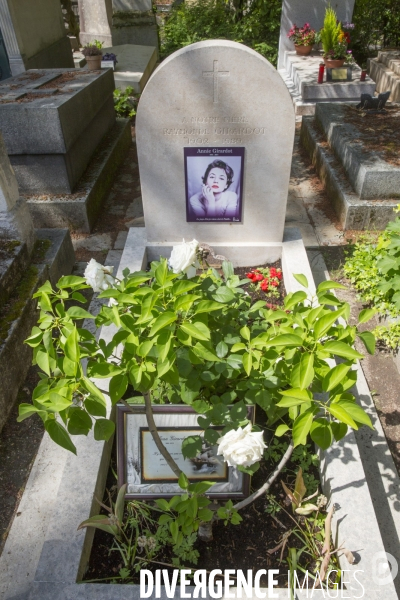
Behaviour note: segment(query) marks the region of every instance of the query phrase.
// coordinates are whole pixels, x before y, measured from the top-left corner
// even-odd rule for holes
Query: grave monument
[[[0,0],[0,26],[8,56],[12,75],[16,75],[29,69],[42,68],[63,68],[74,67],[71,46],[63,21],[60,1],[45,0]]]
[[[0,86],[0,127],[11,163],[14,169],[21,193],[25,195],[36,227],[71,226],[74,230],[88,231],[92,225],[105,195],[111,184],[113,174],[125,156],[125,150],[131,142],[130,127],[127,120],[116,120],[113,99],[114,82],[112,70],[107,69],[100,72],[60,69],[31,70],[2,82]],[[87,171],[93,165],[99,165],[99,153],[103,152],[104,168],[100,166],[88,176]]]
[[[70,274],[74,261],[74,254],[69,230],[34,230],[28,207],[24,199],[20,197],[17,181],[8,157],[3,139],[0,133],[0,323],[0,370],[1,374],[0,399],[0,430],[1,430],[17,397],[18,391],[27,373],[31,361],[32,349],[23,343],[37,319],[36,303],[31,296],[48,277],[54,286],[60,276]],[[37,255],[35,240],[42,250],[41,255]]]
[[[281,251],[294,135],[294,112],[289,93],[279,75],[269,62],[256,52],[236,42],[220,40],[199,42],[178,51],[161,63],[148,82],[139,105],[136,124],[138,156],[147,239],[147,252],[150,261],[164,251],[168,257],[171,245],[194,238],[208,243],[235,263],[243,265],[262,264],[268,260],[276,260]],[[229,192],[238,196],[241,212],[229,220],[222,218],[216,222],[206,216],[196,222],[189,215],[190,196],[201,190],[205,169],[216,160],[228,164],[234,173]]]

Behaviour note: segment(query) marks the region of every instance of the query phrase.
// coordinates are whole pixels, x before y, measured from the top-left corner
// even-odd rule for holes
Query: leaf
[[[39,345],[42,339],[43,335],[43,334],[42,330],[37,327],[33,327],[31,334],[24,342],[26,344],[32,347],[35,347]]]
[[[177,298],[174,304],[174,310],[176,311],[180,310],[185,312],[189,310],[193,304],[196,299],[200,298],[200,296],[199,295],[189,294],[184,294],[186,295],[182,295]]]
[[[294,388],[305,389],[309,387],[312,382],[314,378],[314,354],[304,353],[301,357],[300,362],[293,368],[291,376],[291,383]]]
[[[226,280],[227,280],[234,275],[234,269],[233,264],[229,261],[223,261],[222,264],[222,268],[225,279]]]
[[[298,508],[295,509],[295,512],[300,515],[304,516],[308,516],[309,515],[313,512],[318,510],[318,508],[315,504],[307,503]]]
[[[331,536],[331,526],[334,509],[334,505],[332,505],[325,520],[325,521],[324,544],[322,549],[321,554],[329,553],[330,548]]]
[[[284,424],[280,424],[277,428],[275,432],[276,437],[280,437],[290,429],[288,425]]]
[[[248,377],[250,375],[252,368],[252,357],[249,353],[245,352],[242,356],[243,365],[246,373],[247,373]]]
[[[149,337],[153,337],[160,329],[167,326],[176,321],[177,316],[174,312],[168,311],[163,313],[157,318],[153,324],[149,333]]]
[[[353,429],[358,430],[358,426],[351,416],[344,407],[340,406],[339,403],[333,403],[329,406],[327,406],[328,411],[336,418],[340,421],[352,427]]]
[[[231,289],[226,286],[220,286],[217,290],[212,296],[214,300],[220,303],[227,303],[231,301],[235,298],[235,294],[234,293]]]
[[[294,448],[300,444],[305,445],[307,441],[307,436],[310,431],[311,425],[313,421],[315,408],[313,407],[308,409],[303,413],[296,418],[293,424],[293,436]]]
[[[161,260],[160,264],[158,266],[155,271],[155,278],[158,284],[161,286],[165,285],[167,277],[168,271],[168,267],[167,260],[163,259],[165,260]]]
[[[36,361],[40,368],[49,376],[50,376],[49,356],[47,352],[41,351],[39,350],[36,354]]]
[[[70,409],[68,414],[69,416],[68,424],[67,428],[69,433],[72,435],[87,435],[92,427],[92,422],[91,418],[86,411],[76,407]]]
[[[331,280],[327,280],[320,283],[317,288],[317,294],[333,289],[346,289],[346,286],[343,285],[337,282]]]
[[[202,448],[202,440],[201,436],[197,435],[195,436],[189,436],[183,440],[182,445],[182,453],[185,458],[194,458],[201,452]]]
[[[178,485],[179,485],[181,489],[187,489],[189,485],[189,481],[185,474],[182,471],[181,473],[178,480]]]
[[[94,428],[94,438],[97,442],[103,440],[108,441],[113,434],[115,430],[115,426],[114,422],[113,422],[108,419],[103,419],[101,418],[96,420]]]
[[[342,548],[341,550],[345,556],[349,564],[354,564],[355,560],[355,558],[352,552],[349,550],[345,548]]]
[[[221,341],[217,344],[216,349],[216,353],[219,358],[224,358],[228,352],[229,349],[227,344],[223,341]]]
[[[306,492],[306,488],[304,482],[302,468],[299,468],[298,472],[297,472],[294,491],[294,495],[296,499],[299,502],[296,504],[300,504],[304,497]]]
[[[48,419],[45,423],[45,428],[48,433],[50,437],[54,442],[60,446],[76,455],[76,447],[72,442],[68,433],[64,427],[54,419]]]
[[[19,414],[17,418],[17,422],[22,422],[22,421],[36,413],[44,420],[46,419],[47,415],[45,411],[41,410],[30,404],[22,403],[18,406],[19,412]]]
[[[222,309],[222,305],[218,302],[203,300],[198,303],[195,307],[194,312],[196,314],[207,313],[218,310]]]
[[[193,323],[183,323],[180,325],[180,329],[189,335],[197,339],[204,341],[208,341],[211,335],[208,327],[204,323],[200,322]]]
[[[375,348],[376,342],[375,337],[372,332],[366,331],[357,334],[364,344],[366,349],[371,356],[375,353]]]
[[[119,374],[111,378],[109,385],[109,394],[113,405],[114,404],[121,399],[126,391],[128,384],[128,377],[124,374]]]
[[[303,274],[293,274],[293,276],[303,287],[308,288],[308,281],[305,275]]]
[[[279,335],[271,340],[265,345],[268,347],[277,347],[284,346],[288,348],[300,346],[300,348],[303,344],[303,340],[299,336],[292,334],[283,334]]]
[[[111,534],[117,537],[118,531],[117,525],[111,525],[111,521],[110,518],[104,515],[95,515],[79,524],[77,529],[79,530],[83,528],[89,527],[93,527],[101,530]]]
[[[213,511],[207,508],[203,508],[198,511],[198,515],[199,519],[203,522],[210,522],[212,519],[214,514]]]
[[[75,363],[79,361],[80,355],[78,344],[78,335],[75,327],[69,336],[68,336],[64,346],[64,352],[68,359]]]
[[[96,317],[92,315],[92,314],[80,307],[76,306],[71,306],[67,311],[67,315],[72,318],[82,319],[81,318],[93,319]]]
[[[332,444],[333,440],[333,432],[329,422],[325,419],[316,419],[312,424],[310,434],[312,440],[320,447],[325,450]]]
[[[376,313],[376,309],[366,308],[368,309],[364,309],[359,313],[358,320],[358,324],[360,324],[368,322]]]
[[[193,352],[199,357],[207,361],[216,361],[218,362],[222,359],[219,359],[217,355],[208,347],[207,347],[205,343],[198,342],[193,348]],[[228,362],[230,357],[229,356],[227,360]],[[240,362],[242,362],[241,360],[240,358]]]
[[[357,403],[346,400],[341,400],[334,405],[339,406],[343,408],[356,422],[367,426],[374,430],[370,417]]]
[[[286,296],[284,303],[285,308],[289,310],[306,299],[307,299],[307,293],[303,291],[298,291],[290,295]]]
[[[102,362],[90,362],[88,365],[88,372],[90,375],[90,377],[101,378],[107,378],[121,374],[122,369],[116,365],[112,363],[107,362],[103,360]]]
[[[327,392],[333,389],[343,381],[351,367],[351,365],[339,364],[329,371],[325,376],[322,381],[322,389]]]
[[[84,285],[86,283],[85,278],[76,276],[69,275],[71,276],[65,276],[60,278],[57,284],[58,289],[63,289],[67,287],[75,287],[79,286],[88,287],[90,286]]]
[[[299,504],[298,500],[296,498],[292,492],[286,485],[282,480],[281,482],[282,486],[286,494],[292,502],[293,505],[298,506]]]
[[[115,510],[114,508],[115,516],[117,517],[119,525],[121,526],[123,522],[124,509],[125,505],[125,497],[127,486],[126,482],[120,488],[118,492],[117,499],[115,505]]]
[[[191,281],[185,280],[175,282],[171,289],[172,294],[175,296],[191,291],[197,287],[199,287],[200,284]]]
[[[317,320],[314,325],[314,335],[315,339],[320,339],[326,334],[343,312],[343,308],[336,311],[333,311]]]
[[[241,328],[240,331],[241,336],[247,341],[250,341],[250,329],[246,326],[245,326]]]
[[[331,341],[323,344],[323,349],[331,354],[339,356],[350,360],[361,359],[363,358],[363,355],[358,352],[347,344],[343,342],[337,341]]]
[[[348,427],[345,423],[337,422],[331,422],[331,427],[335,440],[338,441],[343,438],[346,434],[347,433]]]

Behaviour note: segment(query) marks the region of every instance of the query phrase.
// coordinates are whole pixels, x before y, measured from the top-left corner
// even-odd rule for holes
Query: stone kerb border
[[[104,489],[111,444],[95,442],[91,436],[76,438],[78,457],[68,454],[50,441],[47,436],[43,440],[18,510],[20,516],[15,519],[0,560],[0,572],[4,575],[0,588],[0,595],[6,600],[112,600],[139,599],[139,586],[92,584],[79,583],[87,565],[93,537],[93,530],[77,531],[77,524],[99,511],[94,496],[101,497]],[[324,492],[332,494],[332,499],[338,507],[334,520],[334,539],[346,542],[346,547],[359,553],[361,560],[358,565],[348,565],[346,561],[340,566],[350,572],[364,570],[357,576],[367,591],[367,596],[361,596],[360,586],[355,591],[345,590],[342,597],[393,600],[398,598],[392,583],[382,587],[374,584],[371,575],[374,554],[385,550],[378,525],[356,439],[353,433],[349,433],[343,440],[321,456],[321,479]],[[273,246],[273,252],[280,251],[287,292],[301,288],[290,273],[304,273],[313,286],[311,270],[300,234],[297,229],[286,229],[283,244]],[[130,229],[118,273],[128,266],[132,270],[141,269],[146,253],[146,229]],[[390,454],[383,436],[378,438],[383,452]],[[287,598],[288,589],[276,589],[279,599]],[[312,597],[317,599],[326,597],[322,590],[313,593]],[[366,392],[362,379],[360,399],[364,400]],[[371,404],[370,409],[373,419],[377,418],[370,395]],[[101,335],[107,340],[111,333],[104,328]],[[304,592],[296,594],[298,598],[310,597]]]

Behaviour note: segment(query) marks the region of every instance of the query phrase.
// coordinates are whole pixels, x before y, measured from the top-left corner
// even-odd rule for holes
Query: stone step
[[[88,168],[79,182],[75,194],[39,195],[24,195],[28,205],[35,227],[42,228],[67,227],[76,232],[90,233],[101,209],[102,204],[112,185],[115,173],[126,157],[129,148],[132,142],[130,121],[126,119],[117,119],[116,124],[107,136],[102,141]]]
[[[1,375],[0,398],[0,431],[6,421],[7,417],[17,398],[19,388],[25,378],[31,362],[32,354],[32,349],[23,343],[30,333],[37,320],[38,314],[36,307],[37,301],[32,299],[33,292],[49,278],[53,287],[60,277],[71,272],[75,257],[69,231],[65,230],[41,230],[37,232],[37,240],[31,261],[26,265],[13,291],[0,309],[0,371]]]
[[[384,229],[389,221],[395,220],[396,214],[393,210],[398,206],[399,199],[387,199],[369,200],[361,199],[359,195],[354,192],[348,180],[342,165],[327,143],[313,117],[304,117],[302,121],[300,142],[308,154],[317,172],[318,176],[323,183],[328,197],[337,215],[344,230],[355,230]]]
[[[384,50],[378,52],[378,61],[386,66],[394,72],[395,74],[400,75],[400,49],[394,49],[392,50]]]
[[[0,308],[5,303],[17,284],[21,275],[29,265],[30,259],[30,254],[26,243],[15,240],[0,240]]]
[[[400,168],[392,165],[381,158],[377,152],[367,151],[360,139],[360,130],[350,122],[354,105],[344,104],[318,104],[315,115],[316,123],[321,129],[326,140],[343,167],[355,192],[363,199],[399,198],[400,180]]]
[[[381,62],[377,59],[369,59],[368,64],[368,71],[370,76],[376,83],[376,92],[383,93],[390,90],[389,100],[393,102],[400,102],[400,60],[394,65],[394,60],[390,61],[393,67],[395,65],[397,70],[395,73],[392,68]]]

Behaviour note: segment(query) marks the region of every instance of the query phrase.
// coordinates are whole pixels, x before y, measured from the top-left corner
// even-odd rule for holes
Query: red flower
[[[253,281],[262,281],[264,280],[264,276],[262,274],[258,273],[256,274],[255,275]]]
[[[282,273],[279,269],[279,271],[277,271],[277,275],[276,275],[279,280],[283,279],[282,278]]]
[[[266,303],[266,307],[269,309],[273,310],[277,310],[277,305],[270,303]]]
[[[277,281],[272,281],[270,282],[273,287],[277,287],[279,286],[279,282]]]
[[[246,272],[246,277],[252,280],[254,280],[255,274],[251,272],[247,273]]]
[[[266,280],[264,280],[261,284],[261,288],[264,292],[268,291],[269,282]]]
[[[277,275],[277,270],[274,268],[270,268],[270,276],[272,277],[276,277]]]

